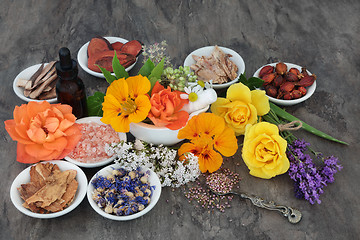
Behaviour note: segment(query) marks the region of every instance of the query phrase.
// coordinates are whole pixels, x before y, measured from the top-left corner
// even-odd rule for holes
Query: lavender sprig
[[[309,143],[302,140],[294,140],[288,147],[287,155],[290,162],[289,175],[292,180],[294,180],[295,188],[294,186],[295,194],[296,198],[304,198],[312,204],[316,203],[321,204],[320,195],[324,192],[323,188],[329,183],[334,182],[334,174],[338,171],[342,169],[342,167],[339,163],[338,158],[333,156],[324,158],[322,154],[315,154],[319,159],[323,160],[323,164],[320,166],[316,166],[313,161],[309,154],[305,153],[310,145]]]

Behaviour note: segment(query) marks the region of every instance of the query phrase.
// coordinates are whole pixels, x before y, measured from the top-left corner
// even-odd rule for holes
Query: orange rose
[[[166,90],[160,83],[156,82],[154,86],[152,91],[150,100],[151,104],[151,109],[148,116],[154,124],[155,126],[162,127],[166,127],[172,130],[176,130],[186,125],[189,115],[186,111],[181,111],[185,103],[189,103],[187,99],[181,99],[179,95],[183,92],[177,91],[172,92],[169,86]]]
[[[18,142],[17,149],[17,161],[24,163],[35,163],[44,160],[50,160],[63,158],[72,151],[77,144],[81,137],[81,132],[79,127],[75,122],[76,118],[72,113],[72,109],[70,105],[56,104],[52,105],[45,101],[41,102],[30,102],[27,104],[22,104],[20,107],[16,106],[13,113],[14,119],[8,120],[5,121],[5,128],[13,140]]]

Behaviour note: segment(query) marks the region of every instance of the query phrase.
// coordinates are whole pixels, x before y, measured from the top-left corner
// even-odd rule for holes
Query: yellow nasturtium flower
[[[267,179],[269,179],[277,175],[285,173],[289,168],[289,161],[286,154],[287,141],[280,136],[278,128],[276,125],[266,122],[261,122],[254,125],[250,125],[246,126],[246,130],[244,140],[242,151],[242,157],[245,163],[250,170],[250,174],[256,177]]]
[[[265,95],[265,91],[259,90],[255,90],[251,91],[248,87],[241,83],[231,85],[228,89],[226,98],[218,98],[216,102],[211,105],[211,111],[217,115],[223,117],[226,122],[228,127],[232,128],[237,136],[241,135],[245,133],[245,128],[247,124],[253,124],[257,122],[258,116],[262,116],[268,113],[270,109],[269,101],[267,96]]]
[[[138,75],[139,76],[130,77],[126,79],[124,78],[113,81],[107,90],[106,95],[104,98],[103,107],[103,117],[100,119],[103,123],[111,125],[116,132],[129,132],[131,122],[137,123],[143,121],[147,116],[151,108],[149,97],[146,95],[149,91],[151,86],[150,81],[145,77]]]
[[[198,157],[199,167],[202,173],[208,172],[212,173],[220,168],[223,162],[222,155],[228,157],[229,157],[235,154],[238,148],[237,140],[233,130],[226,126],[224,119],[212,113],[202,113],[193,117],[192,117],[184,128],[180,129],[178,136],[179,140],[185,138],[191,141],[183,144],[178,151],[181,160],[184,159],[184,154],[189,152]]]

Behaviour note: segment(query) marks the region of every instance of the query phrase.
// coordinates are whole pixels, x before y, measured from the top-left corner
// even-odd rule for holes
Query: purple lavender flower
[[[334,174],[338,171],[342,169],[338,162],[338,158],[334,157],[323,158],[322,154],[317,154],[317,156],[323,160],[324,164],[323,166],[319,167],[316,166],[313,161],[309,154],[305,153],[305,152],[310,144],[302,140],[295,140],[289,147],[287,153],[288,158],[290,162],[289,175],[291,179],[295,181],[294,186],[294,190],[296,198],[304,198],[312,204],[316,202],[320,205],[321,201],[319,198],[323,192],[323,188],[329,183],[334,182]]]

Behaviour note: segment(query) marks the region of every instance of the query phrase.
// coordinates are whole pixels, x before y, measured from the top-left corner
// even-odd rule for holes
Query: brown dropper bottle
[[[86,99],[85,87],[82,81],[78,76],[77,62],[71,58],[70,50],[64,47],[59,50],[59,60],[60,61],[56,62],[56,67],[58,78],[56,86],[57,102],[70,105],[73,109],[72,110],[73,114],[78,118],[87,117],[88,115]]]

